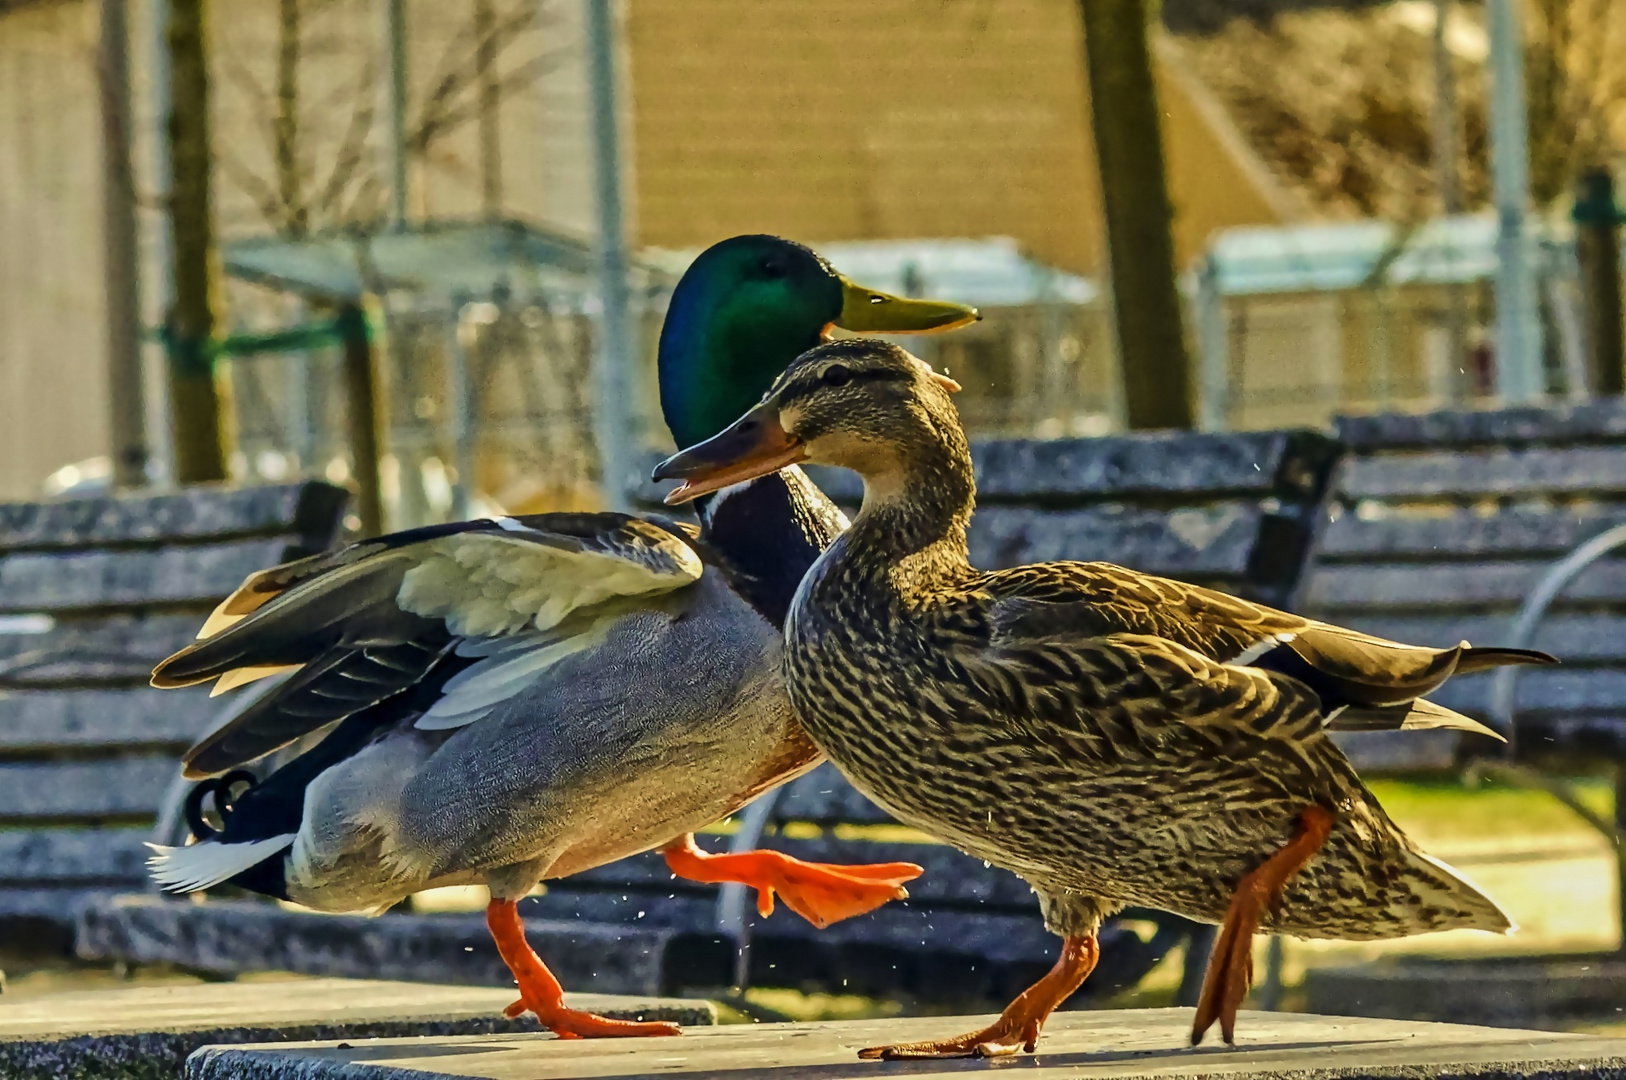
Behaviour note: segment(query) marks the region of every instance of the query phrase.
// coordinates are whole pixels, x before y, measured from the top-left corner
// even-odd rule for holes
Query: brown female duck
[[[1330,729],[1486,728],[1421,698],[1454,674],[1551,658],[1515,650],[1419,648],[1378,639],[1199,588],[1102,563],[1064,562],[982,573],[968,562],[965,531],[975,502],[971,457],[949,393],[959,387],[894,345],[856,339],[813,348],[783,374],[760,405],[715,437],[662,463],[656,476],[683,479],[675,502],[798,460],[848,467],[863,475],[866,495],[857,519],[808,572],[789,612],[785,663],[792,700],[809,734],[860,790],[902,820],[1025,878],[1039,895],[1048,926],[1066,940],[1057,966],[983,1030],[937,1042],[872,1048],[863,1057],[951,1056],[1032,1051],[1045,1018],[1087,978],[1097,956],[1096,931],[1106,916],[1131,903],[1222,924],[1193,1026],[1194,1043],[1217,1018],[1228,1042],[1251,975],[1249,948],[1256,928],[1313,938],[1385,938],[1464,927],[1505,933],[1510,921],[1496,905],[1448,867],[1423,854],[1387,816],[1326,732]]]

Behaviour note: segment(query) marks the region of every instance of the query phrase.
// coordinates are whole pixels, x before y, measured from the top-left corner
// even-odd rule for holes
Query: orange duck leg
[[[886,1060],[982,1056],[995,1057],[1012,1055],[1021,1050],[1031,1053],[1036,1047],[1044,1021],[1083,983],[1095,966],[1099,957],[1099,946],[1095,934],[1065,937],[1061,954],[1051,971],[1015,999],[992,1025],[978,1031],[945,1040],[898,1044],[869,1048],[859,1051],[859,1058]]]
[[[516,901],[492,899],[487,910],[487,923],[502,958],[513,974],[522,998],[503,1011],[511,1018],[528,1011],[535,1013],[542,1024],[561,1038],[585,1038],[663,1036],[681,1034],[679,1026],[669,1022],[644,1022],[613,1019],[565,1007],[562,986],[527,942]]]
[[[1198,1045],[1209,1027],[1218,1019],[1225,1043],[1233,1043],[1237,1012],[1252,982],[1252,940],[1267,906],[1278,902],[1285,884],[1312,859],[1329,835],[1335,818],[1332,812],[1319,806],[1310,806],[1301,812],[1294,838],[1241,880],[1235,891],[1211,953],[1193,1025],[1191,1044]]]
[[[765,850],[728,854],[710,854],[697,847],[692,834],[683,835],[661,848],[670,869],[679,877],[703,883],[741,883],[757,890],[759,913],[765,917],[772,913],[775,893],[794,911],[819,928],[876,909],[888,901],[909,896],[904,886],[924,871],[912,862],[846,866],[806,862],[775,851]]]

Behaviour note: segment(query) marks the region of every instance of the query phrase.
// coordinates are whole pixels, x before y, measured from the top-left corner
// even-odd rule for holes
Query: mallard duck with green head
[[[158,665],[153,685],[178,688],[217,679],[216,692],[277,673],[286,678],[199,742],[184,756],[186,775],[204,778],[186,804],[195,843],[157,851],[153,877],[175,892],[232,884],[324,911],[381,911],[421,889],[476,883],[489,888],[488,925],[521,990],[510,1016],[528,1010],[567,1037],[671,1034],[673,1025],[612,1020],[566,1007],[560,986],[526,942],[516,903],[542,881],[660,847],[674,873],[694,880],[752,885],[765,915],[775,895],[819,926],[903,897],[916,865],[844,866],[805,863],[772,851],[711,855],[697,848],[691,832],[733,812],[762,792],[814,766],[820,757],[795,720],[780,677],[781,625],[800,577],[847,522],[799,471],[789,470],[716,493],[700,506],[698,530],[668,519],[611,513],[555,513],[438,525],[389,535],[253,575],[217,609],[193,645]],[[949,328],[977,317],[968,307],[895,297],[847,282],[810,248],[771,236],[742,236],[714,245],[695,260],[676,286],[658,346],[661,405],[675,436],[684,444],[713,435],[762,394],[783,365],[839,327],[904,333]],[[243,768],[299,740],[318,740],[260,781]],[[223,824],[216,828],[203,809],[211,798]]]
[[[1505,932],[1511,925],[1498,906],[1453,870],[1424,854],[1387,816],[1327,733],[1339,729],[1487,728],[1424,699],[1450,677],[1502,664],[1552,662],[1545,654],[1503,649],[1423,648],[1391,642],[1106,563],[1056,562],[985,573],[969,564],[966,537],[975,497],[971,456],[950,394],[957,386],[896,346],[860,339],[818,346],[791,365],[760,404],[721,434],[662,463],[656,477],[684,481],[669,498],[680,501],[794,461],[843,466],[862,474],[865,497],[856,520],[813,565],[790,606],[785,663],[791,698],[808,734],[862,792],[904,822],[1021,876],[1036,889],[1048,926],[1065,939],[1058,965],[984,1029],[941,1041],[872,1048],[865,1057],[935,1057],[1032,1051],[1046,1017],[1089,976],[1103,919],[1130,904],[1221,925],[1193,1028],[1194,1044],[1217,1018],[1228,1042],[1251,975],[1250,944],[1256,928],[1311,938],[1375,939],[1458,928]]]

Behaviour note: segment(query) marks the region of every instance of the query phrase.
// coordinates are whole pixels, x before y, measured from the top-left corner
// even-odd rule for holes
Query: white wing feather
[[[549,631],[574,612],[619,596],[655,595],[698,581],[704,566],[692,549],[675,541],[665,553],[671,561],[661,566],[608,553],[567,549],[536,543],[517,536],[470,532],[430,541],[423,561],[406,573],[396,599],[404,610],[427,617],[443,618],[452,633],[470,638],[508,635],[527,629]]]
[[[289,833],[270,838],[239,843],[224,843],[214,840],[207,840],[187,846],[171,847],[155,844],[146,845],[154,852],[147,864],[152,877],[165,891],[185,893],[205,889],[221,883],[291,846],[296,834]]]

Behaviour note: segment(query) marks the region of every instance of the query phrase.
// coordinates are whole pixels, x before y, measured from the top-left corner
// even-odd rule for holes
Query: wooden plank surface
[[[1559,448],[1539,447],[1526,449],[1442,450],[1347,459],[1339,476],[1338,490],[1345,499],[1461,499],[1531,495],[1616,495],[1626,491],[1626,445],[1615,447],[1588,446]]]
[[[145,844],[152,830],[144,828],[85,829],[81,828],[0,830],[0,886],[15,888],[44,885],[56,887],[70,882],[80,885],[117,884],[142,889],[147,881],[146,860],[152,854]]]
[[[202,486],[154,494],[110,495],[32,503],[0,504],[0,549],[65,549],[159,543],[177,540],[199,540],[241,536],[293,534],[305,542],[329,542],[347,496],[343,489],[320,481],[240,488]]]
[[[1406,643],[1448,648],[1464,640],[1481,647],[1508,644],[1514,615],[1510,612],[1503,614],[1467,613],[1426,616],[1366,614],[1340,620],[1340,626]],[[1555,655],[1567,664],[1609,662],[1626,667],[1626,617],[1605,613],[1570,612],[1558,611],[1548,617],[1538,629],[1532,647]]]
[[[1554,561],[1581,543],[1626,521],[1626,506],[1605,505],[1588,507],[1558,507],[1545,511],[1515,509],[1488,515],[1467,510],[1442,517],[1388,517],[1366,520],[1346,511],[1326,527],[1316,551],[1317,560],[1328,562],[1413,558],[1432,561],[1517,557]]]
[[[476,1034],[521,1034],[539,1031],[534,1019],[505,1020],[500,1011],[514,997],[512,990],[290,977],[271,981],[162,986],[61,994],[12,1003],[0,997],[0,1076],[25,1077],[173,1078],[180,1076],[187,1056],[203,1045],[310,1039],[353,1042],[380,1037],[439,1037]],[[617,1018],[673,1020],[691,1028],[715,1024],[715,1008],[705,1001],[573,993],[566,998],[574,1006]]]
[[[1547,563],[1501,560],[1451,564],[1395,563],[1335,564],[1317,567],[1311,573],[1303,606],[1305,613],[1337,620],[1348,611],[1405,610],[1421,612],[1431,609],[1466,613],[1475,608],[1505,607],[1513,611],[1523,602],[1547,568]],[[1568,587],[1563,596],[1568,603],[1626,605],[1626,559],[1603,559],[1592,565]]]
[[[1626,714],[1626,671],[1619,668],[1592,668],[1560,665],[1555,667],[1527,668],[1518,675],[1515,692],[1516,712],[1557,714],[1576,713]],[[1487,673],[1450,680],[1428,698],[1450,708],[1477,716],[1486,716],[1492,687],[1492,677]]]
[[[1160,432],[1089,439],[1015,439],[982,441],[973,446],[979,501],[1094,499],[1157,495],[1201,495],[1204,499],[1230,493],[1265,493],[1275,490],[1278,470],[1288,452],[1289,432],[1206,433]]]
[[[859,793],[832,764],[827,762],[785,785],[774,808],[774,819],[778,821],[806,821],[824,824],[893,824],[891,816]]]
[[[234,590],[250,573],[278,564],[288,545],[284,538],[274,538],[143,551],[27,552],[0,558],[0,613],[52,613],[151,604],[209,607]]]
[[[1264,513],[1259,503],[1233,500],[1167,510],[1120,504],[1107,504],[1064,510],[994,505],[979,510],[973,518],[968,539],[972,562],[981,567],[996,568],[1056,560],[1108,561],[1168,577],[1241,578],[1246,571]]]
[[[231,701],[210,699],[207,687],[165,691],[143,686],[137,689],[48,691],[44,690],[0,691],[0,752],[103,748],[111,752],[140,748],[183,749],[205,732]]]
[[[30,821],[113,820],[145,819],[156,816],[169,783],[179,772],[178,760],[171,755],[142,755],[95,761],[17,761],[0,763],[0,820],[10,818]]]
[[[500,1012],[514,997],[511,989],[289,976],[280,979],[58,993],[14,1002],[0,1000],[0,1042],[40,1041],[141,1033],[215,1032],[258,1027],[289,1033],[305,1027],[353,1027],[400,1022],[426,1025],[469,1019],[493,1020],[502,1028]],[[571,1005],[615,1017],[670,1018],[690,1027],[715,1024],[716,1007],[704,1000],[663,997],[570,993]],[[514,1032],[538,1030],[534,1019],[510,1026]]]
[[[1126,1080],[1226,1076],[1242,1080],[1299,1076],[1363,1080],[1368,1077],[1498,1077],[1540,1075],[1555,1080],[1595,1080],[1626,1068],[1626,1040],[1566,1034],[1282,1013],[1244,1012],[1239,1019],[1236,1051],[1211,1040],[1196,1051],[1188,1046],[1191,1009],[1058,1012],[1048,1022],[1037,1054],[1006,1063],[1026,1077]],[[347,1080],[364,1075],[397,1080],[578,1080],[595,1077],[693,1076],[714,1079],[771,1076],[784,1080],[835,1080],[882,1075],[933,1078],[985,1074],[1000,1067],[985,1061],[926,1061],[889,1065],[857,1060],[858,1049],[880,1043],[946,1037],[985,1025],[991,1016],[723,1026],[688,1033],[680,1040],[558,1040],[548,1036],[483,1036],[429,1040],[394,1040],[340,1048],[330,1041],[296,1045],[204,1049],[187,1061],[187,1080]]]
[[[1617,399],[1602,399],[1590,402],[1490,410],[1444,410],[1423,414],[1386,414],[1337,418],[1335,424],[1339,437],[1356,453],[1424,447],[1457,448],[1495,444],[1507,445],[1553,443],[1626,442],[1626,404]]]
[[[144,685],[156,664],[193,641],[203,621],[201,614],[158,614],[144,619],[121,614],[104,618],[62,619],[45,631],[25,633],[0,633],[0,686],[50,685],[54,686],[117,683]]]

